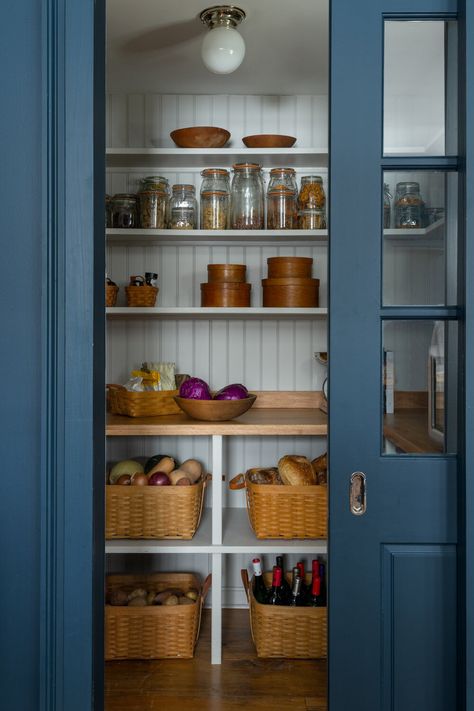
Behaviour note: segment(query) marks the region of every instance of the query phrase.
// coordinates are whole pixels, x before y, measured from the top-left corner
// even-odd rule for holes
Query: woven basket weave
[[[327,607],[298,607],[265,605],[257,602],[253,594],[253,587],[249,580],[247,570],[241,570],[241,576],[249,603],[251,634],[256,647],[258,657],[267,658],[297,658],[318,659],[327,657]],[[264,573],[264,581],[267,586],[271,585],[272,573]],[[310,576],[307,576],[307,582],[310,583]]]
[[[203,480],[191,486],[128,486],[106,485],[106,539],[122,538],[133,539],[158,539],[187,540],[192,539],[200,523],[207,480]]]
[[[112,414],[125,415],[131,417],[146,417],[176,414],[181,413],[181,410],[174,400],[174,396],[178,395],[178,390],[135,392],[126,390],[122,385],[107,384],[108,409]]]
[[[125,289],[127,300],[127,305],[130,307],[151,307],[155,306],[156,299],[159,289],[156,287],[146,285],[140,286],[127,286]]]
[[[240,474],[231,481],[231,489],[246,488],[246,495],[247,511],[250,524],[258,539],[302,539],[325,538],[327,534],[327,485],[300,486],[257,484],[251,483],[246,475]]]
[[[115,285],[106,284],[106,307],[112,307],[116,304],[119,287]]]
[[[203,603],[211,584],[210,574],[202,586],[195,575],[187,573],[156,573],[149,575],[109,575],[106,582],[107,592],[120,588],[130,592],[136,588],[159,592],[169,588],[176,587],[186,591],[192,587],[200,591],[198,599],[194,605],[134,607],[105,605],[105,660],[137,659],[192,658],[199,633]]]

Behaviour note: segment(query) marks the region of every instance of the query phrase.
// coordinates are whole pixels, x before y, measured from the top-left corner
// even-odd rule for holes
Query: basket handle
[[[229,483],[229,488],[232,490],[240,490],[244,488],[245,488],[246,484],[245,479],[245,474],[241,473],[232,478]]]
[[[212,583],[212,574],[208,574],[203,584],[202,591],[202,601],[204,602],[205,599],[208,593]]]
[[[247,569],[241,569],[241,575],[242,581],[245,591],[248,603],[250,603],[250,583]]]

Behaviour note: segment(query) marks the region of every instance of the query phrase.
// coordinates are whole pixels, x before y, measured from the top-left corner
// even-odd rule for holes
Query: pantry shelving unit
[[[114,318],[132,318],[136,317],[186,319],[240,319],[255,318],[262,319],[271,318],[275,319],[300,318],[306,319],[327,318],[327,308],[288,308],[266,307],[108,307],[106,310],[107,316]]]

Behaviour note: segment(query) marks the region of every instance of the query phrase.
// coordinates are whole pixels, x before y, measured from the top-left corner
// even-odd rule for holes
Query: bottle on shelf
[[[321,602],[321,606],[327,606],[327,596],[326,573],[326,567],[324,563],[319,563],[319,575],[321,583],[320,582],[321,591],[320,589]]]
[[[303,561],[299,561],[297,564],[297,567],[299,571],[299,575],[301,579],[301,595],[303,596],[303,600],[307,598],[309,593],[308,586],[305,581],[305,566]]]
[[[316,559],[312,561],[312,575],[311,592],[308,601],[308,605],[312,606],[323,607],[327,605],[326,587],[325,576],[325,564]]]
[[[255,558],[252,562],[253,571],[254,575],[253,584],[253,590],[254,596],[257,602],[261,604],[266,604],[268,595],[268,591],[264,583],[261,564],[261,560],[259,558]]]
[[[293,607],[303,606],[306,604],[302,594],[302,581],[299,575],[295,575],[293,579],[291,594],[288,604]]]
[[[321,598],[321,579],[319,575],[312,578],[311,590],[311,594],[308,600],[308,606],[317,607],[322,607]]]
[[[291,587],[287,580],[285,576],[285,569],[282,555],[278,555],[276,558],[276,565],[282,569],[282,590],[285,597],[290,598],[291,596]]]
[[[282,581],[282,569],[278,566],[274,566],[273,571],[272,586],[268,595],[267,600],[267,604],[280,606],[286,604],[282,591],[281,585]]]

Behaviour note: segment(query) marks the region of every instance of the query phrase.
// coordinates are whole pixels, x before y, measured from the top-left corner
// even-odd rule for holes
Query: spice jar
[[[424,204],[420,194],[419,182],[399,182],[396,187],[395,210],[395,228],[420,228],[422,225],[422,217]]]
[[[200,210],[200,225],[202,229],[215,230],[223,230],[228,228],[230,204],[230,180],[229,171],[222,169],[211,168],[202,170],[201,175],[203,178],[201,186],[200,199],[201,203]]]
[[[175,184],[172,189],[172,196],[170,202],[170,216],[169,227],[173,229],[195,229],[197,226],[197,203],[195,195],[195,186],[188,184]]]
[[[275,168],[270,171],[270,178],[268,186],[268,193],[273,190],[285,188],[293,192],[296,197],[298,190],[297,191],[296,174],[295,170],[291,168]]]
[[[263,181],[260,164],[250,163],[242,163],[233,165],[233,176],[231,192],[231,227],[234,229],[263,229],[264,225],[264,196]]]
[[[112,199],[112,226],[115,228],[133,228],[137,226],[137,203],[135,194],[115,194]]]
[[[326,218],[326,214],[324,209],[308,208],[304,210],[302,210],[298,213],[299,217],[299,228],[302,229],[314,230],[321,229],[326,229],[327,225]]]
[[[267,229],[293,229],[297,227],[298,218],[296,192],[285,187],[278,187],[268,191],[267,196]]]
[[[389,185],[386,183],[384,183],[384,200],[383,205],[384,209],[383,214],[383,225],[384,229],[389,229],[391,220],[391,200],[392,196],[389,189]]]
[[[324,209],[326,200],[325,194],[323,186],[323,181],[321,176],[313,175],[302,176],[300,190],[298,198],[298,205],[301,210],[309,208],[313,208]]]

